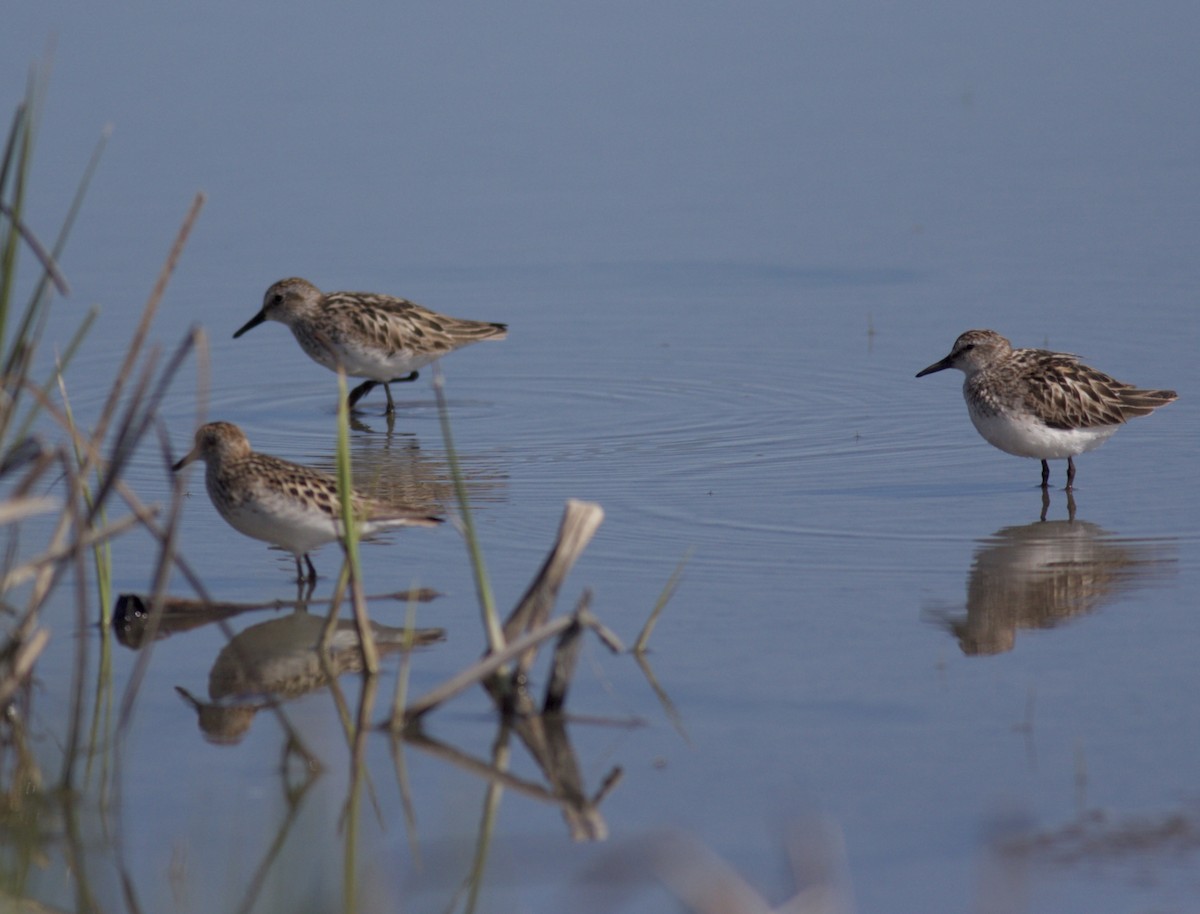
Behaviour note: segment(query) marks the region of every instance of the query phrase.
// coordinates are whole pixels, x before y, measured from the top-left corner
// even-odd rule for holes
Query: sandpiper
[[[444,316],[405,299],[367,292],[323,292],[305,279],[291,278],[275,282],[265,293],[262,309],[233,335],[235,339],[269,319],[287,325],[304,351],[319,364],[335,372],[341,364],[347,375],[369,379],[352,390],[348,399],[351,408],[374,387],[383,384],[387,398],[387,414],[395,412],[389,384],[416,380],[419,369],[443,355],[483,339],[505,339],[508,325]]]
[[[226,522],[245,535],[276,545],[294,554],[299,581],[315,582],[317,575],[308,552],[340,537],[342,528],[340,502],[335,481],[319,471],[266,454],[254,452],[241,428],[229,422],[210,422],[195,432],[194,445],[189,453],[172,466],[176,472],[198,458],[206,463],[205,482],[211,502]],[[431,526],[440,522],[440,518],[372,499],[355,491],[353,505],[362,536],[405,526]],[[307,565],[307,577],[301,565],[302,557]]]
[[[1081,363],[1076,355],[1039,349],[1013,349],[1010,341],[993,330],[970,330],[958,336],[948,356],[917,373],[916,378],[951,367],[965,372],[963,392],[973,424],[984,439],[997,448],[1014,455],[1041,459],[1043,488],[1048,487],[1049,471],[1048,459],[1068,459],[1067,490],[1072,490],[1075,475],[1074,456],[1099,446],[1130,418],[1146,415],[1178,398],[1175,390],[1139,389]]]

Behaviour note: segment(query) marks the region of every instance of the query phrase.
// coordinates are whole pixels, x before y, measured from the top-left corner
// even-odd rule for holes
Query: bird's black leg
[[[307,612],[307,605],[313,594],[316,584],[316,580],[307,580],[301,575],[297,581],[297,597],[295,606],[296,612]]]
[[[390,383],[405,383],[414,381],[419,377],[419,373],[414,370],[407,375],[402,377],[390,379],[389,381],[384,383],[386,393],[388,398],[387,415],[394,415],[394,403],[390,391]]]
[[[300,575],[301,581],[306,581],[311,584],[317,584],[317,566],[312,564],[312,559],[308,558],[308,553],[304,553],[304,558],[305,562],[308,566],[308,576]],[[296,570],[300,570],[300,559],[296,559]]]
[[[1076,469],[1073,461],[1073,457],[1069,456],[1068,459],[1068,466],[1066,491],[1073,491],[1073,483],[1076,473]]]
[[[1043,459],[1041,462],[1041,487],[1044,489],[1048,488],[1048,485],[1050,470],[1047,460]]]
[[[367,380],[353,389],[348,396],[348,408],[352,410],[358,402],[371,390],[379,384],[372,380]]]
[[[412,371],[408,375],[391,379],[385,382],[370,380],[365,381],[353,389],[348,396],[348,407],[352,410],[363,397],[373,389],[381,384],[385,387],[388,403],[386,414],[394,414],[394,404],[389,386],[392,383],[403,383],[415,381],[419,376],[418,371]]]

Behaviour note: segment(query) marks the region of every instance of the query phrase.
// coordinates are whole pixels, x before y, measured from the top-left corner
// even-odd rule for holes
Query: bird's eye
[[[273,305],[281,305],[283,302],[283,297],[282,293],[277,292],[272,296],[271,303]]]
[[[966,352],[972,350],[977,345],[973,343],[969,343],[960,348],[960,352]]]

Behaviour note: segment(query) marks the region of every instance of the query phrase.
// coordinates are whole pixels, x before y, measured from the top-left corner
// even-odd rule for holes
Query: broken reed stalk
[[[574,614],[553,619],[548,618],[562,583],[603,519],[603,510],[599,505],[572,499],[567,501],[555,543],[533,582],[505,625],[505,646],[499,651],[490,650],[475,664],[419,698],[406,708],[394,705],[391,727],[398,729],[418,719],[436,706],[477,683],[483,683],[503,713],[529,713],[533,710],[527,694],[520,686],[539,645],[574,625],[602,631],[602,638],[608,643],[613,638],[581,603]],[[505,669],[512,660],[520,661],[515,669]]]
[[[550,676],[546,688],[542,708],[542,714],[555,714],[561,712],[565,705],[566,696],[576,667],[579,651],[582,646],[582,635],[585,630],[587,620],[590,616],[591,590],[586,588],[572,615],[572,623],[560,636],[552,657]]]
[[[481,683],[489,676],[524,652],[559,634],[573,623],[571,618],[564,616],[551,620],[537,630],[526,634],[507,645],[502,651],[486,655],[474,665],[464,670],[415,701],[403,711],[398,725],[402,726],[419,718],[440,704],[476,684]]]
[[[588,544],[604,518],[604,511],[598,504],[569,499],[566,503],[554,545],[534,580],[505,623],[504,636],[509,642],[523,633],[540,626],[548,619],[565,578]],[[533,709],[529,697],[522,688],[536,655],[536,650],[531,648],[521,654],[517,665],[506,682],[497,677],[488,685],[494,699],[500,702],[503,709],[510,712],[531,713]]]

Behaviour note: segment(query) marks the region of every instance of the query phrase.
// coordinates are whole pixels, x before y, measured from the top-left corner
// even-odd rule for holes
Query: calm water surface
[[[799,830],[810,867],[825,860],[850,909],[875,912],[994,909],[1020,911],[1195,910],[1200,903],[1196,592],[1200,584],[1195,243],[1200,225],[1194,6],[1172,2],[1135,16],[1071,4],[904,12],[889,7],[624,5],[612,15],[543,4],[515,12],[370,9],[351,14],[98,12],[61,4],[20,11],[1,39],[5,96],[15,105],[27,65],[51,31],[58,35],[30,222],[49,235],[102,123],[117,127],[64,264],[76,292],[55,311],[64,339],[87,303],[104,314],[71,373],[77,412],[94,416],[177,224],[196,188],[209,198],[154,328],[166,347],[199,322],[211,341],[208,416],[239,423],[259,450],[331,467],[336,385],[276,323],[232,341],[272,280],[298,272],[324,287],[390,291],[455,315],[510,322],[510,339],[457,353],[443,363],[455,434],[499,605],[512,607],[542,562],[567,497],[599,501],[607,519],[567,582],[562,603],[591,587],[595,612],[631,642],[673,570],[686,557],[684,576],[651,641],[650,667],[674,715],[632,660],[587,645],[569,707],[606,723],[572,722],[568,734],[588,794],[619,766],[623,776],[599,806],[609,839],[575,844],[557,808],[510,787],[497,809],[481,910],[672,910],[645,861],[715,854],[774,905],[795,891],[786,861],[787,835]],[[340,904],[349,759],[333,695],[325,688],[286,701],[285,713],[328,770],[303,792],[270,711],[228,720],[224,745],[207,738],[177,687],[204,701],[228,638],[212,625],[157,642],[119,758],[117,817],[103,828],[96,798],[83,809],[92,893],[100,910],[128,908],[118,869],[130,871],[141,910],[236,910],[262,871],[265,909],[329,910]],[[1020,344],[1066,349],[1124,380],[1178,389],[1181,400],[1081,458],[1073,504],[1059,463],[1044,506],[1035,464],[990,449],[970,427],[956,374],[914,379],[968,327],[994,327]],[[445,910],[470,872],[487,783],[439,753],[408,746],[400,777],[386,738],[370,738],[355,872],[365,910]],[[417,616],[448,636],[414,658],[411,688],[423,692],[477,657],[483,644],[465,548],[450,526],[392,536],[363,550],[369,592],[429,586],[443,593]],[[382,494],[453,511],[445,449],[428,377],[395,390],[400,411],[390,426],[373,396],[351,437],[357,482]],[[230,532],[192,474],[180,549],[219,600],[266,602],[294,598],[290,557]],[[33,704],[39,759],[56,771],[70,676],[78,633],[66,589]],[[428,719],[429,737],[487,759],[497,728],[482,694],[468,694]],[[23,891],[63,908],[78,903],[62,850],[53,840]],[[115,544],[115,590],[146,592],[155,556],[149,538],[134,533]],[[243,643],[305,643],[309,629],[282,611],[231,620]],[[164,405],[163,422],[178,455],[194,429],[196,372],[189,368]],[[127,477],[147,501],[169,497],[163,456],[147,446]],[[116,646],[111,682],[120,697],[141,654]],[[514,742],[513,773],[542,784],[541,772]],[[338,559],[330,547],[315,555],[326,597]],[[404,604],[381,601],[375,621],[401,626]],[[388,658],[378,708],[390,701],[397,660]],[[340,680],[353,705],[360,681]]]

